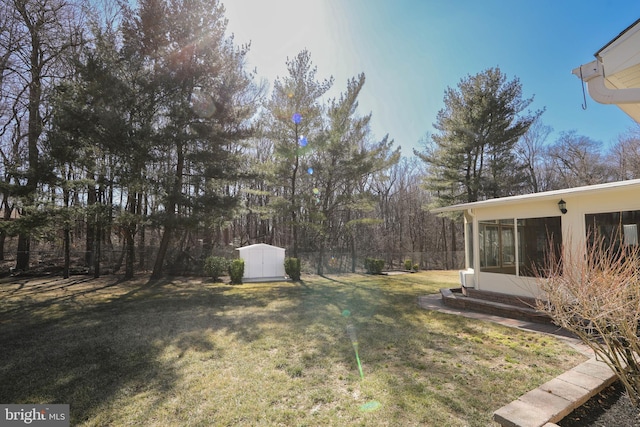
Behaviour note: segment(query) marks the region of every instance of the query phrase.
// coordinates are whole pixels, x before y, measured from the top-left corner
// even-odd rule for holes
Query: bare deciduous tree
[[[2,116],[2,138],[3,160],[10,165],[12,177],[7,179],[19,189],[16,193],[21,196],[22,220],[27,224],[20,229],[16,269],[27,270],[29,263],[30,235],[34,230],[34,221],[26,221],[30,209],[24,209],[36,204],[38,186],[42,183],[47,172],[42,160],[40,145],[42,136],[47,124],[50,110],[48,100],[50,89],[67,74],[68,68],[65,63],[69,59],[70,51],[82,45],[82,25],[78,7],[69,0],[3,0],[0,9],[3,13],[0,35],[0,57],[2,61],[2,102],[7,107]]]
[[[547,154],[551,162],[551,166],[558,174],[555,188],[566,188],[603,183],[612,181],[612,174],[602,154],[602,143],[585,136],[579,135],[573,131],[562,133],[557,141],[549,147]]]
[[[524,135],[518,141],[515,147],[515,152],[518,159],[524,166],[529,183],[529,191],[534,193],[547,190],[546,185],[546,174],[544,166],[544,160],[545,144],[546,140],[553,130],[550,126],[544,125],[538,116]]]
[[[614,171],[616,180],[624,180],[640,178],[640,126],[627,133],[620,136],[618,142],[611,147],[609,154],[609,161]]]

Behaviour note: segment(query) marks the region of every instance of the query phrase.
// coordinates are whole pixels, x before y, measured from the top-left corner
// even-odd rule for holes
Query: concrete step
[[[440,290],[444,306],[475,311],[483,313],[506,317],[533,322],[547,324],[553,323],[551,319],[547,314],[532,308],[518,306],[466,296],[459,292],[454,292],[450,289],[445,288]]]

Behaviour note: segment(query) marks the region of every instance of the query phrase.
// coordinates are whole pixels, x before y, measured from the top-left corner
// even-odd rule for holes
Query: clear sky
[[[587,110],[582,110],[583,94],[580,80],[570,73],[573,69],[594,59],[593,54],[640,17],[640,0],[312,0],[221,0],[225,6],[229,32],[234,34],[236,44],[252,42],[247,64],[271,84],[276,76],[286,76],[285,61],[306,48],[318,70],[317,78],[335,77],[332,98],[346,89],[347,80],[364,71],[367,80],[359,99],[359,114],[372,113],[371,131],[378,140],[388,133],[402,149],[403,156],[412,156],[412,148],[420,148],[419,142],[433,127],[438,111],[444,107],[443,98],[446,87],[455,87],[462,78],[496,66],[510,79],[519,77],[525,98],[534,97],[531,110],[546,109],[541,121],[555,129],[548,142],[553,142],[561,131],[572,130],[608,145],[616,141],[618,135],[638,126],[616,106],[598,104],[587,95]]]

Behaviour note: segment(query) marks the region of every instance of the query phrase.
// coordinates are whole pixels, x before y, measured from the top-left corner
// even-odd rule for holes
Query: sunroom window
[[[587,228],[587,234],[589,245],[592,245],[595,238],[601,238],[605,247],[616,247],[637,245],[639,240],[638,231],[640,220],[640,211],[625,211],[621,212],[615,212],[591,214],[584,215]]]
[[[514,219],[500,219],[502,220],[480,221],[479,226],[480,250],[480,270],[500,273],[515,274],[515,250]]]
[[[562,242],[561,221],[560,217],[543,217],[541,218],[530,218],[518,220],[519,254],[519,275],[534,277],[538,275],[546,276],[545,267],[548,263],[552,251],[556,260],[559,260]]]
[[[544,275],[544,267],[547,263],[549,254],[552,249],[558,256],[562,240],[560,217],[541,217],[543,218],[507,219],[479,221],[480,265],[480,271],[527,276]]]

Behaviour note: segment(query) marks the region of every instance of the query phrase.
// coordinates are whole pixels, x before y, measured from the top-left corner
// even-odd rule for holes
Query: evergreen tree
[[[391,152],[393,141],[389,141],[387,136],[377,143],[371,143],[369,138],[369,125],[371,114],[361,117],[357,117],[358,97],[365,82],[365,74],[360,74],[357,78],[349,79],[346,91],[338,98],[330,101],[328,109],[326,130],[319,139],[312,158],[313,177],[316,185],[311,191],[311,197],[320,210],[313,227],[318,235],[317,240],[318,259],[317,266],[318,275],[323,273],[324,255],[327,246],[333,243],[337,246],[339,237],[346,237],[344,231],[353,229],[352,211],[371,209],[365,189],[367,180],[374,174],[388,168],[399,160],[400,155],[399,148]]]
[[[523,173],[523,165],[518,161],[514,148],[518,140],[528,129],[531,124],[542,112],[524,113],[534,99],[523,99],[521,84],[517,78],[509,81],[499,68],[490,68],[476,75],[462,79],[456,89],[447,88],[444,99],[445,107],[439,111],[435,127],[438,132],[433,135],[425,153],[414,153],[428,164],[429,174],[425,185],[438,196],[436,203],[444,205],[474,201],[515,194],[521,191],[526,179]]]
[[[63,195],[63,206],[69,210],[69,198],[79,201],[86,198],[84,206],[75,206],[74,213],[85,217],[86,229],[85,266],[93,268],[95,277],[100,276],[100,257],[101,237],[105,234],[103,228],[111,219],[112,203],[106,195],[108,191],[112,193],[115,180],[121,185],[127,184],[125,163],[130,156],[127,151],[136,146],[129,143],[135,125],[127,119],[133,117],[131,106],[140,100],[139,93],[135,93],[133,84],[126,76],[135,64],[123,60],[120,54],[116,33],[111,29],[104,30],[93,24],[93,39],[91,45],[85,46],[80,55],[75,57],[75,75],[59,84],[53,97],[52,123],[47,133],[47,150],[50,154]],[[68,259],[69,237],[67,227],[71,216],[67,211],[64,215],[65,254]],[[108,160],[117,158],[121,160],[115,163]]]
[[[293,59],[287,61],[288,76],[276,79],[271,98],[266,107],[267,112],[264,120],[266,124],[265,135],[274,142],[275,179],[274,186],[282,189],[280,206],[285,217],[289,217],[291,227],[292,257],[298,257],[298,232],[300,228],[301,205],[299,191],[300,178],[303,173],[302,165],[308,163],[308,154],[318,136],[322,128],[322,105],[320,99],[329,90],[333,83],[333,78],[318,82],[315,77],[317,70],[312,64],[309,52],[304,50]]]
[[[250,137],[253,131],[250,125],[259,93],[253,83],[252,76],[243,69],[247,47],[235,48],[232,38],[225,37],[226,25],[223,6],[218,1],[192,0],[147,0],[140,3],[138,17],[128,25],[133,46],[137,45],[148,68],[153,70],[151,89],[159,101],[154,123],[156,159],[167,173],[157,178],[166,191],[159,202],[165,209],[155,218],[164,229],[153,271],[153,278],[161,275],[167,251],[177,230],[185,231],[201,223],[208,217],[228,216],[236,201],[236,195],[224,192],[224,184],[239,177],[238,144]]]

